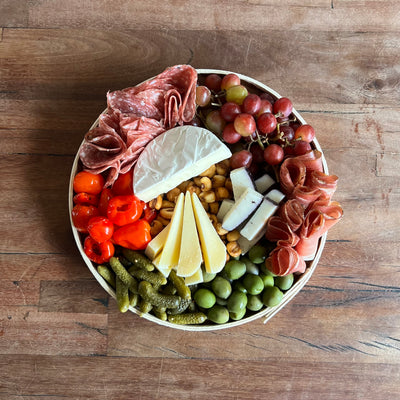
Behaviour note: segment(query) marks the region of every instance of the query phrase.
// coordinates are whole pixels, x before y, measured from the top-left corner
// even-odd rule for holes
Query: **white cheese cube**
[[[247,219],[253,212],[263,200],[263,195],[262,195],[253,189],[247,188],[223,218],[222,225],[223,229],[230,231],[234,229]]]
[[[266,174],[256,179],[254,183],[257,191],[262,194],[266,192],[275,182],[273,178],[270,175]]]
[[[219,222],[222,222],[223,219],[226,214],[234,204],[234,201],[230,199],[223,199],[221,203],[217,214],[217,218]]]
[[[235,201],[237,201],[246,189],[249,188],[254,189],[254,185],[253,181],[245,167],[241,167],[233,170],[230,173],[230,177],[232,184],[232,188],[234,196]]]

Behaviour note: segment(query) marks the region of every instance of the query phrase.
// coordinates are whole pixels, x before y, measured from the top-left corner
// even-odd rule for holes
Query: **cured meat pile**
[[[110,186],[114,183],[120,173],[125,173],[129,171],[146,145],[154,138],[168,129],[190,122],[194,117],[196,108],[195,101],[195,95],[197,79],[197,71],[189,65],[179,65],[168,68],[156,77],[137,86],[107,93],[107,111],[100,116],[98,127],[87,132],[80,150],[80,159],[85,170],[97,174],[106,172],[105,187]]]
[[[271,217],[268,221],[266,237],[269,241],[277,242],[277,246],[271,253],[269,259],[272,272],[281,276],[296,272],[303,273],[306,268],[306,260],[313,258],[317,248],[319,238],[342,217],[343,211],[339,203],[331,200],[332,196],[336,189],[338,177],[334,175],[328,175],[323,172],[321,153],[317,150],[313,150],[303,155],[285,159],[280,168],[280,183],[281,189],[286,195],[288,199],[279,209],[276,216]]]

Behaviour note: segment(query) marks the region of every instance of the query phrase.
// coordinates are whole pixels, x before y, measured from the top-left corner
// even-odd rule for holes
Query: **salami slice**
[[[101,173],[108,170],[105,186],[111,186],[120,173],[126,173],[132,168],[140,154],[148,143],[166,130],[191,121],[196,113],[195,96],[197,77],[197,71],[189,65],[178,65],[167,69],[156,77],[137,86],[107,93],[107,111],[100,116],[99,125],[87,133],[80,151],[80,158],[85,169],[95,173]]]

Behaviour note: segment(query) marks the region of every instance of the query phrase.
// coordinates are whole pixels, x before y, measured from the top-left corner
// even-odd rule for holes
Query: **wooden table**
[[[400,2],[393,0],[292,0],[278,7],[276,1],[158,1],[148,2],[53,0],[0,0],[0,106],[1,162],[0,367],[0,399],[241,399],[400,399],[400,327],[399,298],[400,284],[399,137],[400,115]],[[234,329],[206,333],[194,333],[159,327],[131,313],[119,314],[114,300],[106,295],[85,266],[73,241],[67,206],[68,180],[73,158],[87,129],[105,107],[105,92],[130,86],[162,71],[165,67],[186,62],[197,68],[214,68],[231,70],[252,76],[292,99],[296,107],[315,128],[331,172],[341,177],[335,197],[344,206],[345,218],[329,232],[327,244],[315,274],[293,301],[265,325],[259,320]]]

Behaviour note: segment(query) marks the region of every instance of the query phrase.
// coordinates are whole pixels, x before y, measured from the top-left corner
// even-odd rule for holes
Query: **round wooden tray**
[[[163,326],[189,331],[210,331],[230,328],[244,324],[262,318],[264,323],[268,321],[293,299],[309,280],[315,269],[321,256],[326,240],[327,232],[320,239],[314,259],[308,262],[308,266],[306,270],[289,290],[284,293],[283,299],[280,304],[274,307],[268,307],[252,315],[239,320],[219,325],[215,324],[189,325],[178,325],[167,321],[163,321],[151,314],[143,314],[134,307],[129,307],[130,311],[148,320]],[[83,244],[79,233],[72,223],[71,214],[73,206],[73,179],[77,172],[79,161],[79,149],[73,163],[70,177],[68,198],[69,202],[69,212],[72,231],[79,251],[85,263],[93,275],[102,287],[111,297],[116,298],[115,291],[107,283],[97,271],[96,267],[86,255],[83,249]],[[259,91],[269,93],[276,98],[283,97],[266,85],[250,77],[230,71],[210,69],[197,69],[199,77],[213,73],[223,75],[234,73],[240,77],[242,84]],[[325,156],[316,138],[312,143],[314,148],[318,150],[322,153],[322,162],[325,174],[329,174]],[[302,124],[306,124],[306,122],[300,114],[293,108],[293,113]],[[98,125],[98,118],[89,129],[92,129]]]

